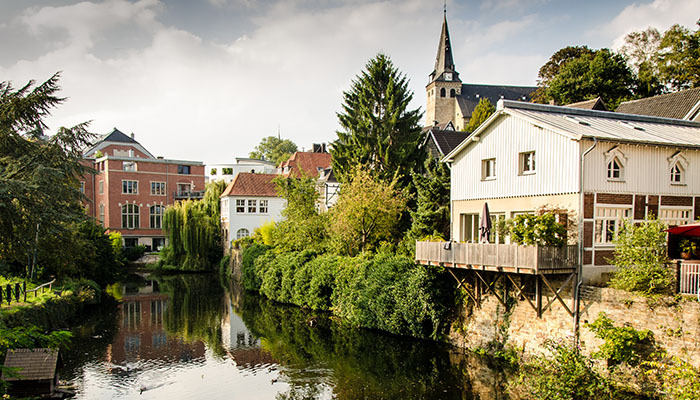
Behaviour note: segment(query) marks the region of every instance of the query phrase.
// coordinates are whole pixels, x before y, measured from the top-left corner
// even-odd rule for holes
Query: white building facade
[[[562,209],[577,221],[583,242],[583,277],[587,282],[596,283],[605,281],[613,267],[609,266],[614,247],[612,243],[623,220],[640,221],[649,215],[655,215],[671,225],[691,222],[700,214],[700,124],[694,122],[508,101],[499,101],[497,111],[476,131],[443,159],[451,164],[452,240],[464,242],[477,241],[480,213],[487,202],[494,221],[511,218],[523,213],[534,213],[545,207]],[[492,241],[507,241],[492,234]]]
[[[223,180],[228,184],[233,180],[238,173],[244,172],[270,174],[276,172],[276,165],[270,161],[246,158],[240,158],[236,157],[235,163],[205,164],[205,174],[206,182],[210,182]]]

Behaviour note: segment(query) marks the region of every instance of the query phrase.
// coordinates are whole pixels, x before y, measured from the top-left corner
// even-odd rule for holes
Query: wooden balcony
[[[578,246],[572,245],[559,247],[541,246],[524,246],[513,244],[482,244],[447,242],[426,242],[416,241],[416,262],[425,265],[439,265],[447,267],[485,271],[502,272],[537,275],[552,274],[567,274],[575,272],[578,264]]]

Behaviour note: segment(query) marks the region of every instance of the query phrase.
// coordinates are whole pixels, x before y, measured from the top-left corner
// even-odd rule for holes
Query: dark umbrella
[[[669,233],[674,235],[689,236],[693,236],[697,237],[700,236],[700,223],[693,223],[695,224],[690,224],[677,226],[666,230]]]
[[[482,212],[482,216],[479,229],[480,231],[480,237],[479,241],[483,243],[488,243],[491,229],[492,226],[491,221],[489,209],[487,203],[484,203],[484,207]]]

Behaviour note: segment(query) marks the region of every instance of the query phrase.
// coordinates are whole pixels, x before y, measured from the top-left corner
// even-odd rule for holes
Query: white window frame
[[[496,173],[496,158],[489,158],[487,159],[482,159],[481,163],[482,165],[482,180],[486,181],[487,180],[495,180],[497,176]]]
[[[100,203],[99,206],[99,212],[98,217],[100,222],[104,227],[105,217],[105,207],[104,203]]]
[[[248,214],[253,214],[257,213],[257,200],[255,199],[248,199],[247,202],[247,207],[246,209]]]
[[[250,231],[246,228],[241,228],[237,230],[236,235],[236,239],[240,239],[245,237],[249,237],[250,235]]]
[[[162,225],[165,206],[158,204],[154,204],[149,207],[149,220],[150,228],[155,229],[162,229]]]
[[[478,213],[461,213],[460,216],[460,241],[468,243],[478,243],[479,239],[479,221],[480,217]]]
[[[266,214],[268,213],[269,205],[269,201],[265,199],[261,199],[260,201],[259,199],[259,207],[258,209],[260,214]]]
[[[631,220],[633,216],[633,211],[631,206],[606,206],[602,207],[598,206],[595,210],[594,227],[594,244],[602,246],[614,246],[613,241],[616,239],[623,222],[623,220]]]
[[[167,189],[166,182],[160,181],[150,181],[150,193],[151,195],[160,196],[165,196],[167,193]]]
[[[103,194],[104,192],[104,180],[100,180],[98,184],[99,188],[99,194]]]
[[[122,180],[122,194],[132,194],[136,195],[139,194],[138,189],[138,181],[136,180]]]
[[[245,213],[246,209],[246,200],[244,199],[236,199],[236,212],[237,214],[241,214]]]
[[[605,157],[605,165],[606,177],[607,181],[616,182],[625,182],[625,171],[627,163],[627,158],[622,152],[617,145],[612,148],[604,153]],[[617,177],[613,176],[615,173],[614,165],[617,164],[618,168],[619,168]]]
[[[519,175],[532,175],[536,173],[536,164],[535,151],[528,151],[519,153]]]
[[[680,151],[675,153],[675,154],[668,158],[669,166],[669,177],[671,185],[677,185],[682,186],[686,185],[686,174],[688,170],[689,164],[688,162]]]

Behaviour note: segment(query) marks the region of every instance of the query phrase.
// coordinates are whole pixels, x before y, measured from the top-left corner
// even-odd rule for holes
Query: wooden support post
[[[499,274],[495,274],[495,278],[489,283],[480,275],[478,271],[474,271],[477,276],[485,285],[485,289],[484,293],[488,293],[491,292],[504,307],[506,307],[506,303],[504,301],[495,289],[494,287],[498,280],[500,276]]]
[[[679,259],[676,263],[676,289],[675,294],[680,293],[681,285],[681,262]]]
[[[544,275],[540,275],[543,282],[549,289],[553,292],[554,296],[547,304],[542,311],[546,311],[553,303],[555,299],[559,301],[572,318],[574,315],[569,307],[563,300],[559,295],[564,288],[568,286],[569,283],[575,275],[575,273],[569,274],[569,276],[561,286],[559,289],[555,290],[553,287]]]
[[[459,288],[463,289],[472,300],[479,306],[479,304],[476,298],[475,297],[464,284],[464,280],[466,280],[466,278],[465,278],[461,280],[449,269],[447,269],[447,270],[458,283],[458,288]]]
[[[507,279],[512,283],[516,291],[516,295],[518,299],[521,297],[523,297],[533,309],[533,310],[537,311],[536,307],[531,301],[524,293],[523,291],[524,285],[522,286],[514,281],[510,275],[506,274]]]
[[[539,275],[535,275],[535,281],[536,303],[536,310],[538,318],[542,318],[542,283],[540,278]]]

